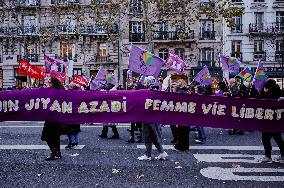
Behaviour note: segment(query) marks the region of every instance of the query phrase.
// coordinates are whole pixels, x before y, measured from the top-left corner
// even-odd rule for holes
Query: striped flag
[[[236,76],[238,76],[242,79],[247,82],[252,82],[253,75],[252,74],[252,73],[248,67],[246,67]]]
[[[257,69],[253,78],[253,84],[258,91],[260,91],[263,85],[267,80],[268,79],[266,74],[265,74],[263,66],[259,60]]]

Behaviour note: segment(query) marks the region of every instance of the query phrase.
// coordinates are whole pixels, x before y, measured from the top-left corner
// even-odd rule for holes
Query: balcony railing
[[[103,62],[109,62],[109,56],[96,56],[96,62],[102,63]]]
[[[76,26],[74,25],[58,25],[57,27],[57,31],[61,33],[76,33],[77,29],[76,31]]]
[[[17,57],[17,61],[19,61],[21,59],[26,59],[30,61],[31,62],[38,62],[39,60],[39,54],[27,54],[25,55],[21,56],[23,55],[18,55]]]
[[[232,3],[239,3],[243,2],[243,0],[232,0]]]
[[[129,41],[132,42],[145,42],[145,33],[130,33],[129,37]]]
[[[180,40],[184,39],[182,40],[187,40],[194,39],[194,31],[190,31],[189,33],[179,33],[176,31],[154,31],[153,34],[153,40]]]
[[[266,59],[266,52],[265,52],[259,51],[261,52],[255,52],[253,53],[253,57],[254,61],[262,60],[265,61]]]
[[[235,26],[231,28],[231,33],[242,33],[243,31],[243,27],[242,29],[243,25],[244,24],[239,24],[235,25]]]
[[[78,4],[79,2],[79,0],[51,0],[51,4],[65,5],[72,4]]]
[[[252,33],[283,33],[284,31],[284,22],[273,22],[275,23],[268,24],[266,25],[262,23],[258,24],[249,24],[249,32]]]
[[[200,2],[200,5],[199,6],[202,11],[204,8],[215,8],[215,2],[213,1],[206,2],[204,1],[205,2]]]
[[[22,34],[38,34],[38,27],[36,26],[23,26],[22,29]]]
[[[204,32],[200,33],[199,39],[202,40],[215,40],[215,31],[202,31]]]
[[[20,34],[19,33],[19,28],[17,27],[1,27],[0,30],[0,35],[8,36],[12,36]]]
[[[242,52],[232,52],[231,54],[231,58],[232,57],[239,59],[241,62],[243,57]]]
[[[202,67],[206,65],[208,67],[215,67],[215,61],[211,60],[202,60],[198,62],[199,66]]]
[[[276,51],[275,54],[275,61],[282,61],[283,60],[284,62],[284,52],[282,51]]]
[[[22,7],[31,7],[40,6],[40,0],[17,0],[16,3],[17,6]]]

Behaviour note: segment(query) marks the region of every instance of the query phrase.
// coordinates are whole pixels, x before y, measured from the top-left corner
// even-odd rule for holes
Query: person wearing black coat
[[[275,132],[263,132],[262,135],[262,141],[264,148],[265,152],[265,156],[262,160],[262,162],[272,162],[271,154],[272,150],[271,139],[273,138],[279,147],[281,156],[274,160],[277,162],[284,163],[284,141],[283,141],[281,133]],[[281,90],[279,86],[277,84],[275,80],[268,80],[264,85],[260,93],[261,94],[261,98],[266,99],[279,99],[281,96]]]
[[[51,151],[51,155],[45,159],[48,161],[51,160],[56,160],[62,158],[62,156],[60,150],[60,136],[62,133],[62,132],[64,125],[61,123],[59,122],[47,121],[44,124],[44,125],[41,138],[42,141],[46,141]],[[50,80],[48,82],[49,87],[57,89],[64,89],[64,87],[60,81],[56,78],[50,78]]]

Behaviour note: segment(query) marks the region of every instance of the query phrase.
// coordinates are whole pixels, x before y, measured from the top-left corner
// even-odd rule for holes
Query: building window
[[[284,11],[277,11],[276,14],[276,28],[278,32],[281,31],[279,32],[284,32]]]
[[[264,29],[264,13],[262,12],[256,12],[255,14],[254,12],[255,18],[255,29],[259,32],[263,31]]]
[[[76,74],[78,75],[82,75],[82,69],[80,68],[74,68],[73,71],[73,75],[77,75]]]
[[[133,14],[142,14],[143,12],[143,1],[141,0],[130,0],[129,8],[129,12]]]
[[[204,66],[205,65],[210,66],[214,66],[214,49],[212,48],[202,48],[200,51],[200,66]]]
[[[74,15],[60,15],[60,19],[59,32],[66,32],[73,33],[75,32],[76,24],[76,20]]]
[[[241,41],[232,41],[232,45],[231,49],[232,49],[231,57],[234,57],[242,59],[241,45]]]
[[[72,48],[73,45],[68,43],[61,43],[60,46],[60,56],[63,60],[64,58],[64,61],[68,61],[68,59],[71,60],[73,56],[72,54],[72,50],[73,46]]]
[[[282,61],[282,57],[284,61],[284,41],[280,40],[277,40],[276,43],[275,59],[277,61]]]
[[[102,57],[108,56],[107,55],[107,44],[105,43],[100,43],[98,49],[98,55]]]
[[[26,33],[35,33],[36,31],[36,24],[37,26],[36,16],[32,15],[28,15],[30,16],[23,16],[23,32]]]
[[[183,48],[177,48],[174,50],[176,55],[177,55],[182,59],[186,58],[185,57],[185,49]]]
[[[236,17],[232,17],[233,23],[234,21],[234,25],[231,29],[231,32],[234,33],[242,33],[242,16],[234,16]]]
[[[141,22],[131,21],[130,24],[130,36],[129,38],[130,42],[144,42],[145,40],[145,35],[144,30],[145,30],[144,26],[145,27],[143,22]]]
[[[213,20],[200,20],[200,40],[213,40],[215,39],[214,22]]]
[[[164,48],[163,49],[159,49],[159,57],[165,60],[167,59],[168,55],[168,49]]]
[[[260,40],[256,40],[258,41],[254,41],[254,60],[265,60],[265,55],[266,55],[264,51],[264,42]]]

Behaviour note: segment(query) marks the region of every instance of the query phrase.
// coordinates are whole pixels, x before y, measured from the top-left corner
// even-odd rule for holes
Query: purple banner
[[[41,89],[36,89],[17,91],[4,91],[0,92],[0,121],[57,121],[68,124],[71,123],[101,123],[124,122],[144,122],[162,124],[200,126],[218,128],[232,128],[242,130],[253,130],[273,132],[284,132],[284,101],[278,101],[254,99],[229,98],[225,97],[194,95],[145,90],[117,91],[69,91],[43,88]]]

